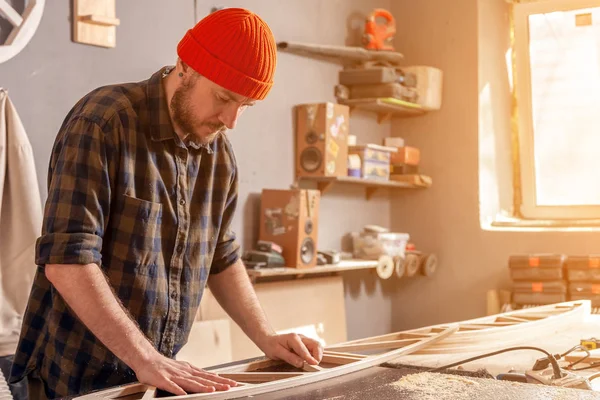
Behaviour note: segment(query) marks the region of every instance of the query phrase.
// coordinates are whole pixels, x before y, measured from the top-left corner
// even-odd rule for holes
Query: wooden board
[[[116,27],[121,23],[116,17],[115,0],[73,0],[73,41],[80,43],[109,48],[114,48],[116,45]]]
[[[325,265],[307,269],[289,268],[285,267],[279,268],[265,268],[256,270],[248,269],[248,275],[253,278],[280,277],[300,277],[321,274],[342,272],[366,269],[373,269],[377,267],[377,261],[367,260],[346,260],[334,265]]]

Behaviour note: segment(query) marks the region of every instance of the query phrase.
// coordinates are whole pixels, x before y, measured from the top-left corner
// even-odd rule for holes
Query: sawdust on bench
[[[531,393],[528,399],[568,400],[573,399],[595,399],[600,398],[600,393],[591,391],[585,391],[505,381],[499,381],[491,379],[473,378],[444,374],[423,372],[404,376],[398,380],[389,384],[400,394],[407,394],[406,398],[412,399],[411,393],[417,395],[420,400],[491,399],[498,400],[512,400],[523,399],[524,391]]]

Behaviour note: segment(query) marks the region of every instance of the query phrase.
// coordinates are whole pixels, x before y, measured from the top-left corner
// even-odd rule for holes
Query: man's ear
[[[189,67],[185,62],[181,61],[181,67],[183,72],[187,74],[188,73],[190,68]]]

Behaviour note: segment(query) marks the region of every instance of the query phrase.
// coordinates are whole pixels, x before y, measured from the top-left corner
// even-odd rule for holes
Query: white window
[[[535,219],[579,219],[600,218],[600,0],[546,0],[514,5],[516,75],[515,79],[519,124],[520,160],[523,199],[522,210],[524,217]]]

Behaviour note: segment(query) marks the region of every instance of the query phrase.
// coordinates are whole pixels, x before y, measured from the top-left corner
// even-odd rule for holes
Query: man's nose
[[[235,128],[238,119],[242,111],[242,107],[236,104],[227,107],[222,111],[219,117],[220,121],[230,130]]]

